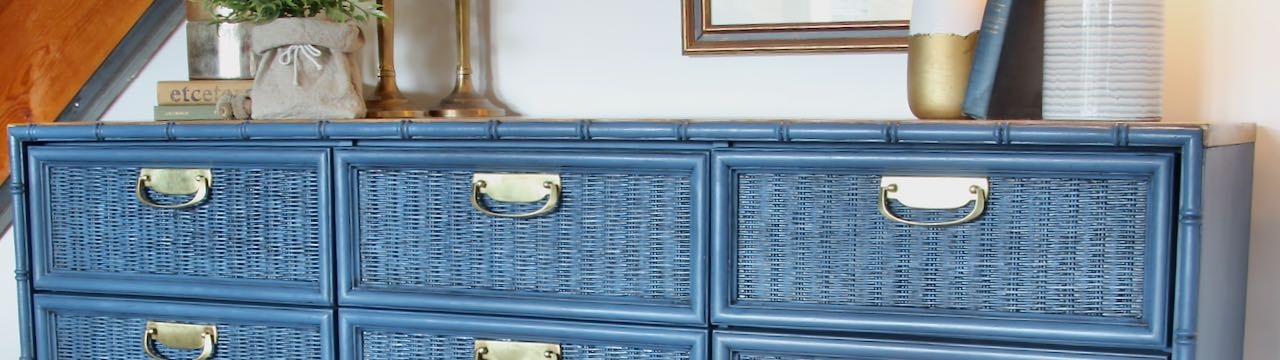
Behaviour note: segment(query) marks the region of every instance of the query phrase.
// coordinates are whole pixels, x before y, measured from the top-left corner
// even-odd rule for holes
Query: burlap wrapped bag
[[[363,46],[364,40],[359,28],[351,23],[340,23],[317,18],[281,18],[254,28],[252,34],[253,49],[260,57],[252,91],[253,104],[252,115],[253,119],[347,119],[364,117],[366,110],[362,94],[363,82],[357,64],[355,52]]]

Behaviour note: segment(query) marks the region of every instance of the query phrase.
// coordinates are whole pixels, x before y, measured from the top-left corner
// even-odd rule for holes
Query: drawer
[[[41,290],[185,297],[204,299],[250,300],[306,304],[328,304],[332,302],[331,223],[327,149],[256,150],[249,148],[139,148],[45,147],[30,148],[31,200],[34,286]],[[203,174],[173,173],[172,169],[208,169],[209,182],[206,187],[195,177]],[[162,169],[157,173],[146,174],[157,179],[140,186],[143,169]],[[186,194],[169,195],[157,191]]]
[[[1029,340],[1070,345],[1101,345],[1161,349],[1167,344],[1170,278],[1172,155],[1150,153],[1062,154],[904,151],[848,153],[725,152],[714,157],[717,201],[713,217],[718,220],[713,245],[712,321],[719,325]],[[987,190],[971,190],[968,181],[980,181]],[[892,182],[897,191],[882,191]]]
[[[934,360],[938,359],[959,360],[1168,360],[1168,355],[1133,355],[1111,354],[1080,351],[1043,350],[973,345],[959,345],[936,343],[838,338],[717,331],[713,337],[713,359],[718,360],[877,360],[885,359],[904,360]]]
[[[584,152],[436,151],[353,150],[338,152],[339,224],[340,303],[347,305],[526,316],[658,323],[705,324],[705,187],[707,155],[703,154]],[[560,182],[554,195],[539,177],[518,189],[523,175],[540,174]],[[522,200],[493,195],[505,188],[529,196]],[[477,175],[493,174],[482,190],[474,184]],[[551,211],[522,219],[502,216],[538,212],[545,208]]]
[[[223,305],[204,305],[174,302],[140,301],[74,296],[36,295],[36,350],[38,359],[99,359],[103,360],[150,359],[148,351],[168,359],[197,359],[207,348],[212,355],[209,359],[334,359],[334,315],[328,310],[311,310]],[[215,334],[205,337],[205,333]]]
[[[340,312],[340,336],[342,340],[342,360],[390,360],[409,359],[432,360],[485,359],[501,360],[503,356],[476,357],[477,347],[491,347],[489,353],[495,355],[513,347],[523,345],[545,350],[559,348],[560,355],[552,360],[706,360],[707,330],[700,330],[632,325],[606,325],[557,321],[495,318],[472,316],[416,313],[370,310],[351,310],[343,308]],[[540,351],[525,359],[544,359]]]

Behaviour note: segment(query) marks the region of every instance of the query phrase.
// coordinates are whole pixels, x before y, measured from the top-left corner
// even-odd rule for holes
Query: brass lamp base
[[[428,115],[432,117],[456,118],[465,117],[487,117],[506,116],[506,110],[495,105],[484,95],[476,91],[471,78],[472,72],[470,57],[470,0],[455,0],[458,51],[456,84],[451,94],[442,99],[439,104],[429,110]]]
[[[448,118],[467,117],[493,117],[506,115],[506,110],[496,106],[488,99],[484,96],[473,92],[455,92],[444,99],[435,107],[428,111],[428,115],[432,117],[444,117]]]
[[[386,100],[370,100],[366,102],[367,111],[366,116],[370,118],[416,118],[423,117],[424,111],[420,109],[416,109],[407,99],[390,99]]]

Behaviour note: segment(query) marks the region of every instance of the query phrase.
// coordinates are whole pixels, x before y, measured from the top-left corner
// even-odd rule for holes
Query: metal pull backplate
[[[987,178],[971,177],[898,177],[884,176],[881,181],[878,209],[881,214],[891,220],[901,223],[918,226],[949,226],[967,223],[976,220],[985,211],[987,199],[989,195],[989,182]],[[958,209],[973,204],[972,210],[964,217],[954,220],[938,222],[922,222],[905,219],[893,212],[889,206],[891,200],[895,200],[906,207],[926,209]]]
[[[489,216],[521,219],[535,217],[547,214],[555,210],[559,203],[561,194],[561,180],[559,174],[521,174],[499,173],[477,173],[473,175],[472,184],[471,204],[476,210]],[[546,201],[540,209],[527,213],[509,214],[492,211],[481,201],[481,195],[486,195],[494,201],[513,203],[531,203],[541,201]]]
[[[562,360],[562,353],[560,344],[504,341],[486,340],[475,340],[475,360]]]
[[[145,169],[140,170],[135,189],[135,193],[138,201],[148,206],[163,209],[183,209],[193,207],[207,200],[212,187],[212,171],[208,169]],[[169,195],[192,195],[188,201],[177,204],[161,204],[156,202],[148,195],[148,191]]]
[[[167,169],[145,168],[140,171],[139,179],[144,181],[144,185],[152,191],[168,195],[192,195],[200,191],[202,187],[207,187],[212,181],[211,169]]]
[[[217,342],[217,326],[209,325],[185,324],[148,321],[145,327],[142,345],[145,353],[153,359],[163,360],[167,359],[155,350],[153,342],[161,344],[169,348],[192,350],[198,349],[203,351],[195,360],[203,360],[211,357]]]
[[[973,193],[969,190],[974,186],[979,188],[985,193],[989,193],[989,183],[986,177],[923,177],[883,176],[881,180],[881,188],[895,186],[896,190],[886,195],[889,200],[895,200],[907,207],[925,209],[956,209],[968,206],[974,199]]]

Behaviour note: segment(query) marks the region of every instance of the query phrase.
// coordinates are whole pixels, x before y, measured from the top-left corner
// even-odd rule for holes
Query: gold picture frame
[[[884,21],[859,21],[755,24],[712,24],[712,0],[682,0],[683,50],[684,55],[698,55],[767,52],[888,52],[905,51],[908,46],[909,19]]]

